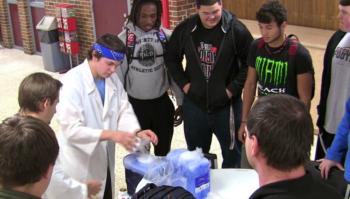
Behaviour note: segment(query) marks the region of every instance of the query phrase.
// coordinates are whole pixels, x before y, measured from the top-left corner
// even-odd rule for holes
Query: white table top
[[[248,199],[249,197],[255,190],[259,188],[258,176],[255,170],[249,169],[213,169],[210,173],[210,179],[211,191],[209,194],[207,199]],[[139,184],[136,189],[138,191],[145,185],[150,182],[142,178],[142,180]]]
[[[211,187],[211,191],[208,196],[208,199],[248,199],[251,194],[257,189],[259,188],[258,176],[255,170],[251,169],[215,169],[211,170],[210,177]]]

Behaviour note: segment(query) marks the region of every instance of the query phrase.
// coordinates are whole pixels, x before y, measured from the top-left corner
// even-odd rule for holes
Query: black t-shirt
[[[261,47],[259,49],[259,38],[252,43],[248,57],[248,65],[256,69],[257,74],[258,86],[258,95],[263,96],[273,94],[288,94],[293,96],[298,97],[297,86],[297,75],[310,72],[313,73],[313,69],[312,60],[310,55],[308,51],[304,46],[299,43],[297,45],[297,49],[294,55],[293,55],[288,51],[292,43],[290,39],[286,40],[283,46],[279,48],[275,49],[269,47],[266,43]]]
[[[214,28],[210,29],[207,29],[202,25],[200,21],[199,21],[197,25],[197,29],[193,32],[193,36],[192,37],[199,56],[201,63],[201,67],[204,75],[207,80],[209,79],[212,72],[214,68],[214,65],[218,51],[219,51],[220,45],[224,35],[223,31],[221,29],[221,20]]]
[[[322,181],[317,180],[312,177],[310,173],[306,173],[306,175],[296,179],[282,181],[269,184],[265,185],[261,187],[252,194],[249,199],[339,199],[343,198],[333,188],[326,184]]]

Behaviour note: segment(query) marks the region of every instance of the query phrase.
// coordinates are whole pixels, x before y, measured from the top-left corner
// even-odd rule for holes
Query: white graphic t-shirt
[[[339,124],[345,112],[345,105],[347,100],[350,95],[350,42],[350,35],[348,32],[340,42],[336,48],[333,57],[332,61],[331,80],[327,102],[325,121],[324,127],[327,132],[335,134]]]

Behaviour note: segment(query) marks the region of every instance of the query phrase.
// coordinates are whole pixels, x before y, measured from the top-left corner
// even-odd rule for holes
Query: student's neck
[[[20,115],[25,116],[30,116],[38,119],[47,123],[50,123],[45,120],[47,120],[44,114],[40,112],[41,113],[35,112],[22,111],[21,110]]]
[[[44,191],[40,186],[39,184],[31,184],[29,185],[20,186],[16,187],[13,187],[12,190],[19,192],[25,193],[30,195],[35,196],[39,198],[41,198],[44,193]]]
[[[304,166],[300,166],[290,171],[281,171],[266,165],[265,165],[256,170],[259,176],[259,182],[260,186],[264,186],[264,185],[276,182],[283,181],[287,180],[294,179],[301,177],[305,175],[305,171]]]
[[[285,40],[285,36],[283,33],[282,35],[273,41],[266,44],[270,47],[273,48],[277,48],[282,46],[283,45],[284,45]]]

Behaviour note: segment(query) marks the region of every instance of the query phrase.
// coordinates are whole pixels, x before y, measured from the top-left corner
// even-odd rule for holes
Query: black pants
[[[109,168],[108,166],[107,171],[107,176],[105,188],[104,195],[103,199],[112,199],[112,193],[111,178]]]
[[[321,128],[319,133],[322,134],[318,136],[322,136],[322,139],[324,143],[326,150],[330,147],[335,136],[335,134],[332,134],[328,132]],[[320,141],[320,138],[318,137],[316,148],[315,156],[315,160],[321,159],[325,157],[326,154],[325,154]]]
[[[154,153],[158,156],[165,156],[170,150],[174,127],[173,128],[174,120],[174,106],[166,92],[165,94],[158,98],[149,100],[142,100],[136,99],[130,96],[129,95],[129,100],[133,107],[135,113],[138,119],[142,129],[150,129],[155,132],[158,137],[158,143],[155,147]]]

